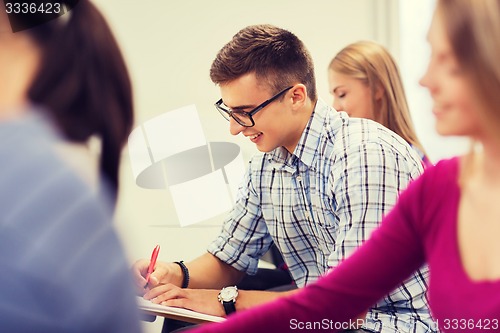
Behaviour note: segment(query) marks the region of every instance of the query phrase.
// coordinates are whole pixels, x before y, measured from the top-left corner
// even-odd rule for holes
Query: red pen
[[[143,287],[146,288],[149,282],[150,276],[154,269],[157,259],[159,253],[160,247],[158,244],[154,249],[152,253],[150,263],[148,269],[147,274],[145,278],[146,280],[146,285]]]

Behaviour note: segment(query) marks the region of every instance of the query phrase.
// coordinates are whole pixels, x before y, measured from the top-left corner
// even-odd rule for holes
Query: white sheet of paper
[[[202,321],[213,322],[221,322],[225,320],[225,318],[201,313],[186,309],[167,306],[163,305],[155,304],[141,297],[137,297],[137,301],[139,309],[151,312],[162,314],[171,314],[177,316],[188,318],[195,319]]]

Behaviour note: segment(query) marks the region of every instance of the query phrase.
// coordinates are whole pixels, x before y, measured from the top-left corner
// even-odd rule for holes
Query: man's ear
[[[308,97],[307,93],[307,89],[305,85],[303,84],[297,84],[290,90],[291,92],[292,106],[294,109],[298,109],[302,107],[305,104]]]

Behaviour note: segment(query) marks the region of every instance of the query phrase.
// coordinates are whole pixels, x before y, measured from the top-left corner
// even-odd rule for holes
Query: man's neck
[[[299,142],[306,127],[310,120],[312,114],[316,106],[317,100],[313,101],[307,99],[306,103],[303,106],[299,113],[299,118],[296,123],[297,125],[294,132],[296,134],[291,139],[292,144],[283,147],[290,153],[294,153],[295,149]]]

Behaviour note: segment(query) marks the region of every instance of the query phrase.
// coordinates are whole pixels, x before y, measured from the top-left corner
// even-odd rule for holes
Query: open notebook
[[[165,317],[179,320],[193,323],[214,322],[220,322],[225,320],[225,318],[201,313],[186,309],[156,304],[144,299],[141,297],[137,297],[137,300],[139,309],[146,313]]]

